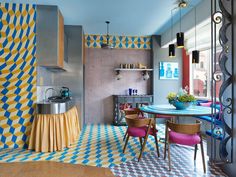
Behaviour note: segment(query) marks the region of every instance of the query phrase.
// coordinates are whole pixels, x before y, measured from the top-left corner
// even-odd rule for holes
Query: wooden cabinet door
[[[58,30],[59,28],[58,35],[59,35],[58,38],[58,64],[61,68],[62,67],[64,66],[63,62],[64,64],[64,19],[60,11],[58,10],[59,15],[58,16],[58,23],[59,27]]]

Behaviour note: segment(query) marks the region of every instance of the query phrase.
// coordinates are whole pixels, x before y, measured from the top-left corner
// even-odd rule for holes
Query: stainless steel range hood
[[[69,68],[68,64],[64,61],[65,56],[64,55],[64,22],[63,17],[60,11],[57,6],[56,6],[37,5],[37,18],[36,22],[37,42],[37,49],[36,53],[37,57],[37,62],[38,66],[42,66],[45,67],[51,71],[58,72],[65,71],[69,69]]]
[[[63,63],[63,67],[55,66],[43,66],[52,72],[61,72],[70,71],[70,69],[69,65],[65,62]]]

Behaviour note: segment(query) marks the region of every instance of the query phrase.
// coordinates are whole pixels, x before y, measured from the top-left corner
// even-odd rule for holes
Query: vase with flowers
[[[181,88],[178,93],[172,92],[169,93],[167,97],[169,103],[176,107],[177,110],[183,110],[187,108],[195,102],[196,100],[194,96],[190,94],[188,94],[188,87],[186,87],[183,89]]]

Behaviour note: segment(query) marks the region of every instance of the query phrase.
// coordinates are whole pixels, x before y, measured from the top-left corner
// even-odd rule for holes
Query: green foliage
[[[168,100],[171,101],[176,99],[177,95],[176,93],[172,92],[170,92],[167,97]]]
[[[192,102],[196,101],[195,97],[193,95],[186,93],[188,92],[184,89],[180,89],[180,91],[178,93],[170,92],[167,97],[168,101],[171,103],[172,101],[187,102]]]
[[[194,102],[196,100],[194,96],[189,94],[185,94],[180,96],[176,99],[179,101],[182,102]]]

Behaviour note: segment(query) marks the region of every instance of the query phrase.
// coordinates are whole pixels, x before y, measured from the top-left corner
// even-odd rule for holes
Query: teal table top
[[[144,106],[140,108],[140,110],[147,113],[156,114],[164,115],[181,116],[198,116],[207,115],[211,115],[212,112],[211,107],[197,106],[191,106],[184,110],[176,110],[176,108],[174,106],[170,105],[166,104],[168,105],[154,105]]]

